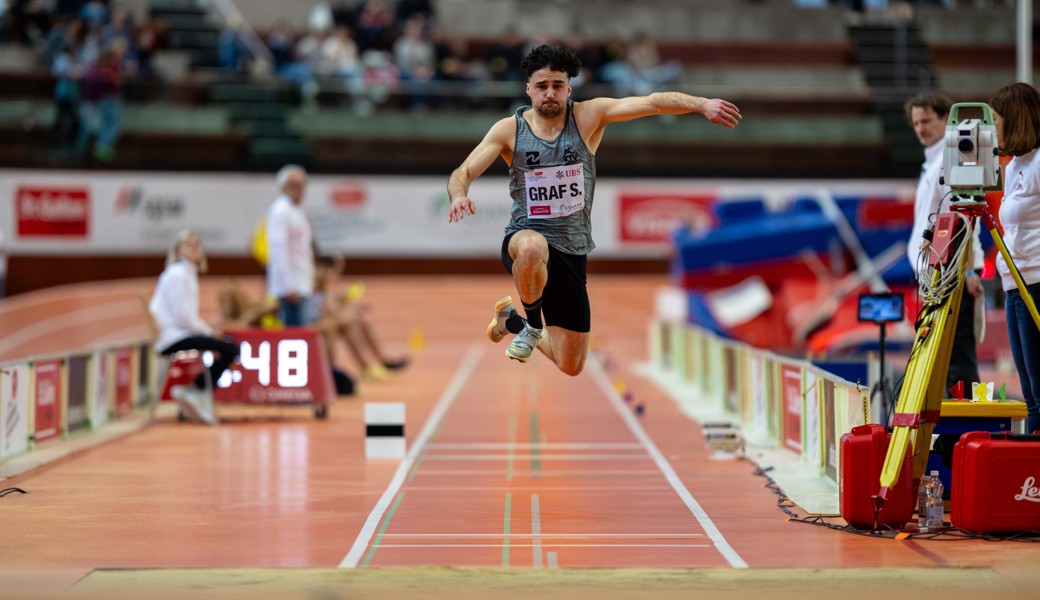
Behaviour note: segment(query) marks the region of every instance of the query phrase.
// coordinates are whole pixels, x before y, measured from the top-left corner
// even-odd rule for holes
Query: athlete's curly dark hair
[[[562,47],[553,47],[546,45],[542,45],[533,49],[527,56],[523,58],[520,64],[521,69],[525,71],[528,77],[536,71],[543,68],[548,68],[553,71],[564,71],[572,78],[577,76],[581,67],[581,62],[576,53],[569,49]]]

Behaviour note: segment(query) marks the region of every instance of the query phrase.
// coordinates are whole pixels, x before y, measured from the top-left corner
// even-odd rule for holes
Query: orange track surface
[[[667,283],[664,277],[590,276],[594,340],[609,369],[592,362],[579,377],[565,377],[540,356],[525,365],[509,360],[483,336],[495,299],[513,291],[506,275],[487,277],[385,277],[366,280],[375,323],[391,354],[407,352],[409,339],[420,330],[426,346],[413,354],[410,367],[390,382],[362,382],[358,395],[334,402],[328,421],[314,420],[310,410],[266,407],[226,412],[227,422],[217,428],[164,419],[140,431],[0,483],[30,491],[0,498],[0,579],[48,591],[63,589],[96,568],[241,567],[390,567],[429,565],[543,568],[608,567],[883,567],[990,566],[1014,580],[1030,580],[1040,546],[1016,543],[899,541],[858,536],[788,521],[749,461],[711,461],[701,431],[658,386],[633,371],[647,356],[646,330],[656,287]],[[69,287],[9,299],[0,304],[0,360],[147,337],[139,296],[151,293],[152,280]],[[410,459],[405,462],[364,459],[364,402],[406,401]],[[646,412],[637,418],[613,387],[622,380]],[[214,317],[216,282],[203,282],[204,312]]]

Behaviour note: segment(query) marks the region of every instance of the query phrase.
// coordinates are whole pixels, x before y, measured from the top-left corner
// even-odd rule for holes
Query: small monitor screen
[[[861,294],[858,299],[858,320],[866,322],[891,322],[903,320],[904,312],[904,299],[901,293],[877,293],[875,294]]]

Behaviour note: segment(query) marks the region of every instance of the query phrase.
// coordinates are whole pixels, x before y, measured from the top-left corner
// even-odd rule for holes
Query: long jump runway
[[[176,597],[223,595],[323,598],[534,597],[787,597],[859,596],[921,584],[949,598],[995,592],[1006,598],[1035,598],[1040,545],[1007,542],[897,540],[855,535],[788,521],[751,461],[712,460],[700,429],[655,382],[636,374],[647,359],[646,327],[653,310],[653,290],[665,277],[590,276],[596,353],[579,377],[563,376],[540,354],[524,365],[504,357],[505,342],[496,346],[483,338],[494,300],[511,291],[504,277],[372,278],[367,281],[376,327],[392,354],[405,351],[418,326],[424,331],[425,347],[412,353],[412,365],[392,382],[363,382],[358,395],[336,400],[326,421],[314,420],[310,410],[272,407],[226,407],[221,427],[177,423],[167,409],[156,424],[1,482],[30,492],[0,497],[0,599],[45,594],[115,596],[145,592]],[[81,347],[110,341],[114,332],[146,336],[140,313],[129,305],[155,283],[150,281],[74,290],[106,317],[104,327],[70,322],[60,342]],[[408,453],[404,460],[371,460],[364,458],[364,404],[405,401]],[[44,353],[54,334],[36,336],[24,321],[28,299],[9,304],[20,316],[4,325],[7,334]],[[203,282],[204,298],[216,292],[218,282]],[[59,314],[48,314],[46,332],[58,326]]]
[[[475,346],[466,356],[456,376],[380,504],[342,566],[394,566],[428,564],[432,552],[447,564],[512,567],[746,566],[669,465],[605,375],[595,367],[576,379],[558,373],[548,361],[533,361],[525,366],[506,359],[499,350],[491,353]]]

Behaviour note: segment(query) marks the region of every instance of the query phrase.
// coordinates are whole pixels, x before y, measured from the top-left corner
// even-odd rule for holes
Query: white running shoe
[[[488,338],[493,342],[497,343],[501,341],[508,332],[506,322],[511,315],[515,311],[511,296],[506,296],[498,301],[495,305],[495,316],[490,323],[487,329]]]
[[[214,413],[213,400],[212,395],[204,391],[189,385],[171,387],[171,396],[178,401],[179,405],[190,419],[202,421],[210,425],[217,425],[218,421]]]
[[[535,329],[526,324],[524,328],[514,339],[506,350],[506,354],[509,358],[523,362],[527,362],[530,358],[539,342],[543,333],[541,329]]]

